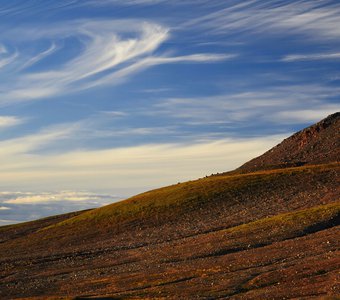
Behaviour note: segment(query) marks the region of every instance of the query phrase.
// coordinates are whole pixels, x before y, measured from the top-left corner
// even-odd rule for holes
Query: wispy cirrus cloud
[[[82,89],[97,76],[102,78],[107,76],[107,73],[116,72],[119,65],[133,63],[135,59],[139,59],[151,53],[163,42],[167,39],[167,29],[155,24],[145,23],[141,24],[131,23],[127,21],[87,21],[76,21],[61,25],[56,25],[49,28],[39,29],[32,29],[31,34],[29,29],[15,29],[22,33],[25,31],[30,36],[38,40],[47,38],[52,40],[70,37],[80,41],[79,45],[82,49],[76,57],[63,63],[62,67],[39,72],[20,74],[16,75],[15,83],[5,83],[7,87],[2,86],[1,92],[2,102],[19,101],[29,99],[41,98]],[[46,56],[50,54],[55,50],[53,43],[51,48],[27,60],[24,65],[31,65]],[[128,33],[131,37],[122,37]],[[12,34],[8,32],[7,36]]]
[[[2,129],[11,127],[19,125],[24,123],[26,121],[22,118],[20,118],[12,116],[0,116],[0,130]]]
[[[24,1],[20,0],[14,0],[10,1],[4,2],[0,4],[0,16],[8,16],[12,17],[24,14],[27,15],[34,15],[40,12],[46,11],[46,8],[50,9],[50,10],[66,8],[75,5],[77,5],[81,2],[78,0],[65,0],[61,1],[47,0],[42,1],[28,0]]]
[[[22,70],[30,67],[37,63],[43,59],[54,53],[58,48],[56,44],[54,43],[52,43],[50,47],[47,49],[39,53],[33,57],[28,60],[27,62],[22,65],[20,69]]]
[[[124,1],[114,0],[104,0],[96,1],[90,0],[85,3],[87,4],[99,6],[106,5],[112,5],[112,4],[121,6],[132,5],[147,5],[154,4],[165,3],[168,1],[166,0],[128,0]]]
[[[308,35],[309,38],[316,38],[337,39],[340,35],[340,4],[333,1],[322,1],[322,5],[317,1],[280,1],[276,0],[272,1],[248,0],[247,1],[237,2],[226,4],[224,9],[220,9],[187,22],[182,26],[186,28],[192,26],[208,30],[212,33],[221,34],[247,34],[256,32],[261,33],[274,34],[301,34]]]
[[[13,67],[18,66],[19,70],[26,68],[53,54],[57,49],[64,50],[55,46],[64,39],[74,39],[74,43],[78,44],[79,52],[75,57],[62,63],[60,67],[34,72],[16,73],[9,79],[0,84],[0,105],[8,105],[14,102],[45,98],[58,95],[106,85],[115,85],[123,82],[129,77],[144,69],[155,65],[164,64],[189,62],[200,63],[211,63],[232,58],[236,55],[203,53],[178,56],[156,55],[155,51],[169,38],[169,29],[158,24],[136,20],[118,20],[104,21],[83,20],[67,22],[63,24],[50,25],[46,28],[22,29],[14,29],[4,35],[5,39],[14,43],[13,36],[29,36],[36,40],[45,39],[51,39],[51,47],[28,58],[18,50]],[[3,65],[10,63],[9,59],[3,61]]]
[[[317,121],[328,115],[340,110],[340,105],[331,101],[331,97],[338,97],[340,94],[340,90],[336,88],[323,86],[312,85],[290,86],[274,87],[261,90],[247,91],[236,93],[227,93],[220,95],[204,97],[188,98],[171,98],[160,101],[150,110],[144,112],[146,115],[157,114],[181,120],[186,123],[194,125],[215,124],[225,124],[239,122],[250,122],[286,124],[295,124],[313,122]]]
[[[13,53],[9,55],[6,55],[2,57],[0,55],[0,69],[1,69],[7,66],[8,65],[12,64],[16,59],[18,57],[18,53],[16,52]],[[6,52],[5,52],[6,54],[8,53]]]
[[[75,122],[73,123],[69,123],[47,127],[37,132],[20,136],[15,138],[4,139],[0,139],[0,159],[4,162],[6,161],[6,157],[15,157],[15,155],[26,154],[36,151],[54,143],[57,143],[63,140],[73,137],[75,132],[80,128],[82,122]]]
[[[83,88],[93,88],[97,86],[107,85],[120,83],[126,79],[127,77],[142,71],[150,67],[163,64],[184,63],[210,63],[222,61],[232,59],[238,56],[235,54],[210,54],[200,53],[202,54],[184,55],[185,56],[169,57],[164,56],[162,57],[147,57],[138,61],[107,76],[90,82]]]
[[[323,60],[339,60],[340,58],[340,52],[335,52],[337,53],[326,53],[306,54],[294,54],[288,55],[282,58],[281,61],[286,62],[304,61]]]
[[[123,1],[117,0],[88,0],[83,3],[87,5],[100,6],[110,5],[121,6],[145,6],[161,4],[170,5],[175,5],[196,4],[205,3],[208,1],[204,0],[180,0],[182,1],[174,0],[171,1],[167,0],[127,0]]]

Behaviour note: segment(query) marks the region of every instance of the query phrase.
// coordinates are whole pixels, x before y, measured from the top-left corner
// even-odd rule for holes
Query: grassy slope
[[[233,192],[242,191],[246,186],[248,190],[256,186],[264,187],[268,183],[275,180],[284,180],[288,177],[305,173],[316,173],[326,171],[332,169],[340,169],[340,164],[327,164],[314,166],[291,168],[258,172],[246,174],[240,174],[213,176],[206,178],[166,187],[150,191],[133,197],[129,199],[90,211],[58,223],[56,226],[65,226],[74,225],[82,223],[107,223],[113,224],[142,219],[153,218],[159,214],[162,215],[177,214],[184,209],[191,207],[203,206],[207,203],[229,192]]]
[[[0,243],[3,243],[8,240],[14,239],[18,237],[32,233],[49,226],[66,220],[83,213],[88,210],[74,212],[58,215],[48,217],[37,220],[10,225],[0,226]]]
[[[58,246],[70,246],[97,240],[100,235],[102,240],[117,234],[128,232],[135,235],[130,238],[132,242],[138,237],[137,228],[156,227],[160,234],[172,238],[183,231],[183,236],[205,231],[214,230],[219,226],[226,228],[282,212],[305,208],[320,204],[320,198],[310,199],[310,195],[303,191],[302,196],[305,200],[297,198],[297,204],[288,203],[290,199],[294,197],[306,186],[307,192],[324,178],[329,181],[334,177],[331,173],[339,170],[340,164],[330,164],[259,172],[247,174],[234,174],[214,176],[171,186],[147,192],[123,201],[79,214],[47,224],[33,227],[36,229],[25,232],[22,228],[30,224],[37,225],[40,221],[4,227],[0,231],[2,236],[12,237],[8,243],[0,244],[0,253],[13,249],[19,253],[29,247],[43,250],[49,245],[51,251]],[[126,234],[122,238],[124,244],[127,239]],[[16,235],[9,235],[9,231],[16,232]],[[296,185],[304,185],[295,191]],[[328,202],[336,201],[338,199],[330,198]],[[223,211],[218,219],[217,213]],[[187,218],[187,224],[182,223]],[[159,226],[165,224],[166,228]],[[191,222],[194,217],[195,222]]]

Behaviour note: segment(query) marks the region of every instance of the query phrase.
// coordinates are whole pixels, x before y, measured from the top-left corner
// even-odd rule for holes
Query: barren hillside
[[[0,227],[0,299],[158,299],[326,299],[335,299],[340,293],[338,282],[339,266],[339,215],[340,209],[339,194],[339,126],[340,114],[337,113],[289,138],[262,156],[251,161],[233,173],[219,175],[162,188],[144,193],[121,202],[96,209],[48,218],[23,224]]]

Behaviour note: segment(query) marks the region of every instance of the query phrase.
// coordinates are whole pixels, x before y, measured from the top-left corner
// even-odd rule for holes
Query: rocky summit
[[[249,172],[259,170],[281,168],[298,166],[329,163],[336,161],[340,161],[340,113],[337,112],[317,123],[296,133],[283,141],[277,146],[260,156],[248,162],[239,168],[240,170]]]

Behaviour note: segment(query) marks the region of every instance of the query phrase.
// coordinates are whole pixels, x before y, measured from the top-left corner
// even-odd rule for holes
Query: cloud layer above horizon
[[[109,203],[148,189],[232,169],[273,146],[284,137],[339,110],[340,54],[340,2],[333,0],[268,1],[252,0],[243,1],[193,0],[131,0],[127,1],[105,0],[44,0],[14,0],[0,5],[0,162],[2,166],[0,174],[0,216],[4,224],[108,203],[99,196],[104,194]],[[28,214],[18,212],[31,205]]]

